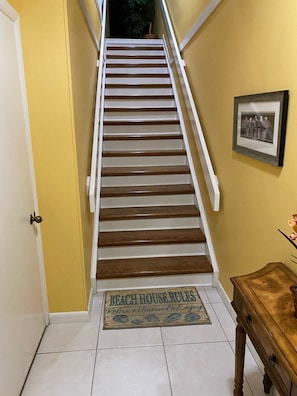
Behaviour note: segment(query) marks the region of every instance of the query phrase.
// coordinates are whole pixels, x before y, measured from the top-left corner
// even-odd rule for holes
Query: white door
[[[40,235],[40,224],[34,223],[30,225],[30,214],[37,210],[36,193],[34,188],[33,167],[23,74],[22,57],[20,48],[18,16],[5,0],[0,0],[0,395],[7,396],[17,396],[20,392],[46,324],[46,304]]]

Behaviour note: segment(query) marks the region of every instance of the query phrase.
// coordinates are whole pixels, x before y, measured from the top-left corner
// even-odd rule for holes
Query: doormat
[[[166,288],[148,289],[107,291],[105,299],[104,322],[103,329],[116,329],[139,328],[152,327],[175,326],[205,324],[211,324],[209,316],[195,287],[178,287],[176,288]]]

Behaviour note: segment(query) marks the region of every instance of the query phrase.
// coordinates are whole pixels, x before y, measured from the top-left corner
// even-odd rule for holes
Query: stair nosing
[[[106,57],[106,59],[130,59],[128,60],[135,59],[164,59],[164,60],[166,59],[165,55],[148,55],[130,54],[107,54]]]
[[[100,221],[128,220],[139,219],[148,219],[183,218],[199,217],[200,213],[195,205],[165,205],[161,206],[122,207],[100,208]]]
[[[120,99],[124,99],[131,100],[135,99],[140,100],[164,100],[162,99],[168,100],[172,100],[174,99],[174,95],[163,95],[159,94],[155,95],[147,94],[149,95],[142,95],[134,94],[130,93],[132,94],[121,95],[123,94],[118,95],[116,94],[111,94],[105,95],[105,99],[111,100],[116,99],[114,100]]]
[[[124,125],[122,126],[137,125],[179,125],[180,123],[181,122],[177,119],[167,119],[158,119],[142,120],[134,119],[132,120],[105,120],[104,119],[103,124],[107,126],[110,125],[115,125],[119,126]]]
[[[104,133],[103,138],[104,141],[123,140],[182,140],[182,134],[180,133],[167,133],[169,134],[163,133],[156,133],[150,134],[146,133],[140,134],[129,134],[125,133],[119,134],[113,133],[107,134],[109,133]]]
[[[205,243],[206,239],[200,228],[186,228],[184,229],[163,229],[127,231],[105,231],[99,232],[98,243],[98,247],[132,246],[154,245],[175,244],[188,244]]]
[[[190,255],[188,256],[178,256],[152,257],[120,259],[99,259],[97,262],[97,279],[123,278],[130,277],[150,276],[169,275],[191,274],[204,273],[212,273],[213,269],[208,259],[205,255]]]
[[[131,49],[136,50],[144,51],[146,50],[151,51],[149,50],[155,51],[157,50],[164,51],[162,44],[157,44],[145,45],[135,44],[115,45],[110,45],[109,42],[107,45],[107,49],[108,51],[113,50],[119,51],[124,50],[130,51]]]
[[[178,149],[180,150],[134,150],[118,151],[104,150],[102,154],[102,156],[107,158],[110,157],[144,157],[165,156],[163,157],[172,156],[185,156],[186,154],[186,150],[182,149]]]
[[[173,107],[167,106],[169,107],[140,107],[142,106],[134,107],[128,107],[130,106],[124,107],[107,107],[105,106],[104,110],[105,114],[107,112],[128,112],[126,113],[133,112],[142,112],[140,111],[147,112],[176,112],[177,110],[177,108],[172,106]]]
[[[194,194],[194,187],[190,184],[170,184],[166,185],[158,185],[150,186],[152,185],[144,186],[130,186],[108,187],[101,187],[101,197],[109,197],[109,198],[113,197],[134,196],[149,196],[172,195],[190,195]]]
[[[136,175],[134,176],[155,175],[161,175],[184,174],[190,174],[190,168],[186,165],[167,165],[163,166],[138,166],[122,167],[116,166],[112,167],[108,166],[102,166],[102,177],[125,176]]]
[[[108,70],[108,68],[114,69],[112,68],[125,68],[123,69],[130,68],[168,68],[168,67],[167,63],[128,63],[113,63],[109,62],[106,66]]]
[[[143,83],[127,82],[125,83],[109,82],[105,84],[105,87],[108,89],[112,89],[117,88],[126,89],[141,88],[139,89],[150,88],[154,88],[152,89],[159,88],[172,88],[172,84],[170,83],[159,83],[157,82],[149,84]]]
[[[132,78],[130,77],[137,78],[169,78],[169,73],[140,73],[136,72],[126,73],[114,73],[106,71],[106,77],[109,78]]]

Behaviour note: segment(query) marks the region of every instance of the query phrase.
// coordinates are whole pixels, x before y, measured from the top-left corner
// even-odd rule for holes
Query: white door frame
[[[28,158],[30,173],[31,185],[34,207],[34,211],[39,215],[35,175],[33,158],[32,143],[31,137],[29,115],[25,79],[23,57],[22,50],[20,24],[19,15],[9,3],[5,0],[0,0],[0,10],[13,21],[16,31],[16,40],[17,49],[19,70],[21,89],[25,121],[26,137]],[[45,324],[48,326],[49,322],[48,299],[46,285],[46,280],[44,266],[43,250],[42,245],[41,228],[37,234],[37,244],[38,262],[40,274],[42,295],[43,309]]]

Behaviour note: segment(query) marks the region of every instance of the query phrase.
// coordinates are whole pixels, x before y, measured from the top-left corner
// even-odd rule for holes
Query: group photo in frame
[[[283,166],[284,151],[288,105],[288,98],[289,94],[288,90],[281,91],[241,96],[234,97],[234,115],[233,138],[233,150],[240,153],[268,163],[277,166]]]

